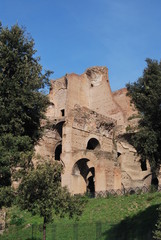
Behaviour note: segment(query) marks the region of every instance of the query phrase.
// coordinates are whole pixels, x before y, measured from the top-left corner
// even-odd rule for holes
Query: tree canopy
[[[132,101],[140,113],[140,120],[138,124],[138,129],[133,138],[133,143],[139,155],[141,155],[142,161],[146,161],[147,158],[150,163],[152,171],[154,175],[158,172],[161,161],[161,62],[156,61],[151,59],[146,59],[147,65],[143,72],[143,76],[139,78],[136,82],[127,84],[128,95],[130,96]]]
[[[87,201],[83,198],[72,196],[65,187],[61,187],[61,181],[62,165],[56,162],[54,163],[44,161],[45,163],[37,166],[37,168],[28,172],[28,174],[23,178],[18,190],[19,196],[19,203],[22,209],[26,209],[32,213],[33,215],[37,214],[43,217],[43,225],[44,239],[46,239],[46,223],[52,221],[54,215],[60,215],[62,218],[66,213],[70,217],[77,216],[81,215],[86,202]]]
[[[36,142],[40,135],[41,130],[40,121],[44,117],[44,113],[48,103],[48,99],[40,90],[45,88],[46,85],[49,85],[49,81],[50,71],[43,71],[42,67],[40,63],[40,58],[35,56],[36,52],[34,48],[34,41],[25,31],[25,30],[17,25],[12,26],[10,29],[8,27],[4,27],[0,23],[0,153],[1,151],[0,160],[0,187],[11,185],[11,176],[14,177],[15,169],[22,169],[22,173],[25,170],[31,165],[31,161],[34,143]]]

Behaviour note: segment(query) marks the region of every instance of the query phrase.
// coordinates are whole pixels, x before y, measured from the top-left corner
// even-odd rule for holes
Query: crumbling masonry
[[[129,117],[137,114],[136,110],[130,104],[130,99],[126,95],[126,90],[125,88],[112,93],[110,87],[108,76],[108,69],[105,67],[95,67],[87,69],[82,75],[70,74],[51,82],[51,88],[49,96],[51,103],[46,113],[47,120],[42,123],[47,126],[43,136],[35,148],[37,160],[41,156],[45,159],[49,159],[53,161],[60,161],[64,166],[64,172],[62,176],[62,185],[67,187],[74,194],[88,192],[103,191],[111,189],[117,189],[133,187],[140,187],[151,184],[152,176],[149,165],[142,166],[139,158],[136,153],[136,150],[131,146],[127,140],[128,136],[126,130],[137,123],[137,119],[134,118],[129,121]]]

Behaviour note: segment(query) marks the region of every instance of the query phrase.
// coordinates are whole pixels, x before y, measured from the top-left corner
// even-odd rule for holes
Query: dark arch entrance
[[[56,147],[55,152],[55,160],[61,161],[60,160],[60,156],[62,152],[62,144],[60,144]]]
[[[79,160],[74,164],[72,172],[72,174],[76,176],[82,176],[86,184],[86,189],[87,193],[89,193],[93,196],[94,196],[95,190],[95,180],[94,182],[95,174],[95,169],[96,168],[92,167],[89,168],[87,163],[89,162],[89,159],[83,158]]]
[[[95,138],[91,138],[88,142],[87,145],[87,149],[92,150],[96,149],[100,149],[100,145],[99,141]]]
[[[85,158],[81,158],[83,159],[78,160],[74,165],[72,173],[74,175],[80,175],[84,178],[85,182],[88,174],[89,168],[87,164],[87,163],[89,160]]]

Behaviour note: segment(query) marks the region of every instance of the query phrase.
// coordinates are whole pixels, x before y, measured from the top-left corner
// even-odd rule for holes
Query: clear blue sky
[[[35,41],[35,46],[41,59],[41,63],[44,69],[54,70],[53,79],[58,78],[68,73],[74,72],[80,74],[84,72],[88,67],[95,66],[107,66],[109,70],[109,75],[111,87],[113,91],[124,87],[126,83],[136,81],[142,74],[143,70],[146,66],[145,59],[150,58],[155,59],[160,61],[161,57],[161,0],[0,0],[0,20],[4,26],[11,26],[17,23],[21,26],[25,26],[28,33],[30,33]]]

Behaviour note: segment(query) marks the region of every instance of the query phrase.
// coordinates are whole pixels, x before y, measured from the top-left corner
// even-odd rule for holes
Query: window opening
[[[63,108],[61,111],[61,116],[65,116],[65,110]]]
[[[117,152],[117,157],[118,159],[121,155],[121,153],[119,152]]]
[[[141,167],[142,171],[146,171],[147,169],[146,159],[145,161],[141,160]]]

